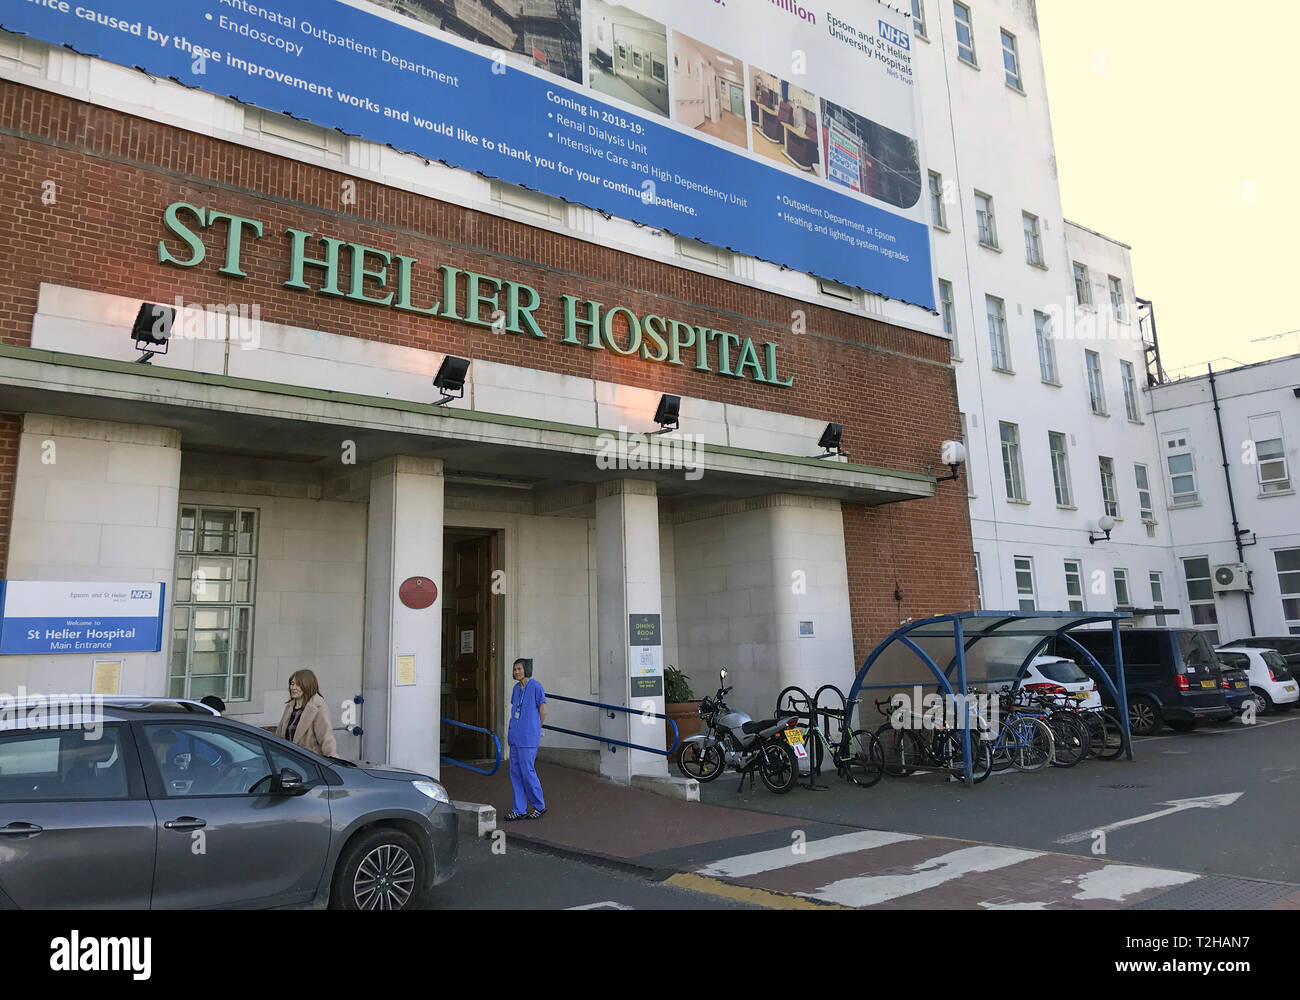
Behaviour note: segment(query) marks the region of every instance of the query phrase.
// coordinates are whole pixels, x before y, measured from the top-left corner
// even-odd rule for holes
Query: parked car
[[[1224,658],[1216,653],[1220,668],[1221,684],[1225,694],[1225,699],[1235,715],[1242,716],[1252,711],[1255,715],[1265,714],[1265,706],[1262,698],[1253,689],[1250,683],[1248,671],[1242,667],[1225,662]]]
[[[1225,697],[1219,664],[1205,635],[1198,630],[1171,628],[1122,628],[1120,634],[1131,733],[1139,736],[1154,735],[1165,723],[1178,732],[1191,731],[1200,721],[1230,718],[1234,714]],[[1069,634],[1094,657],[1113,679],[1116,674],[1111,630],[1075,630]],[[1115,707],[1108,691],[1101,698],[1108,707]]]
[[[1251,647],[1255,648],[1272,649],[1281,655],[1294,676],[1300,676],[1300,636],[1293,635],[1283,636],[1261,636],[1241,638],[1223,644],[1223,648]]]
[[[1251,687],[1262,700],[1264,712],[1288,712],[1300,699],[1300,684],[1280,653],[1271,649],[1261,649],[1235,644],[1218,648],[1215,654],[1222,663],[1245,670]]]
[[[178,700],[104,699],[102,712],[27,712],[20,701],[0,722],[0,908],[155,908],[331,907],[349,909],[407,908],[457,871],[458,817],[444,786],[424,774],[318,756],[253,726],[218,716],[200,703]],[[93,706],[90,696],[81,696],[82,708]]]
[[[1102,703],[1097,683],[1074,661],[1062,656],[1043,655],[1034,658],[1019,686],[1025,690],[1047,692],[1062,691],[1074,697],[1082,709],[1100,708]]]

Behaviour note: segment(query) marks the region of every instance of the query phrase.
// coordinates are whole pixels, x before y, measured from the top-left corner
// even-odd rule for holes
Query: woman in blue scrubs
[[[539,819],[547,812],[541,785],[534,768],[546,712],[546,696],[542,684],[532,677],[533,667],[531,659],[517,659],[513,666],[513,676],[516,682],[511,695],[511,711],[508,731],[509,769],[513,792],[513,809],[502,819],[509,821],[524,819]]]

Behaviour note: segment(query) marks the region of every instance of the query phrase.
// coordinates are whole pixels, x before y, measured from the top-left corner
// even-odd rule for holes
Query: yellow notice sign
[[[116,695],[120,693],[120,687],[121,673],[123,664],[121,660],[95,660],[94,665],[91,693],[95,695]]]
[[[396,662],[396,676],[395,685],[400,686],[409,686],[415,684],[415,655],[398,655]]]

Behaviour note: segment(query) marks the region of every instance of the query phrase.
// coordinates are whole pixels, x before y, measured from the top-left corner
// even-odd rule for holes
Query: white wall
[[[173,582],[181,452],[179,434],[170,429],[34,414],[25,414],[18,456],[6,579],[13,580],[136,582]],[[68,654],[55,656],[7,656],[0,660],[0,689],[13,692],[21,685],[34,692],[89,692],[96,654]],[[164,690],[170,622],[170,600],[163,627],[163,650],[156,653],[98,654],[98,658],[123,659],[120,693],[153,693]]]

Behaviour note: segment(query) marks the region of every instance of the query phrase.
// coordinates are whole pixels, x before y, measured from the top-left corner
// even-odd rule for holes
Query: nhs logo
[[[132,599],[152,599],[152,590],[144,590],[138,589],[136,590],[132,590],[130,595]]]
[[[906,50],[910,50],[910,38],[907,32],[894,27],[883,20],[879,20],[879,33],[882,38],[889,42]]]

